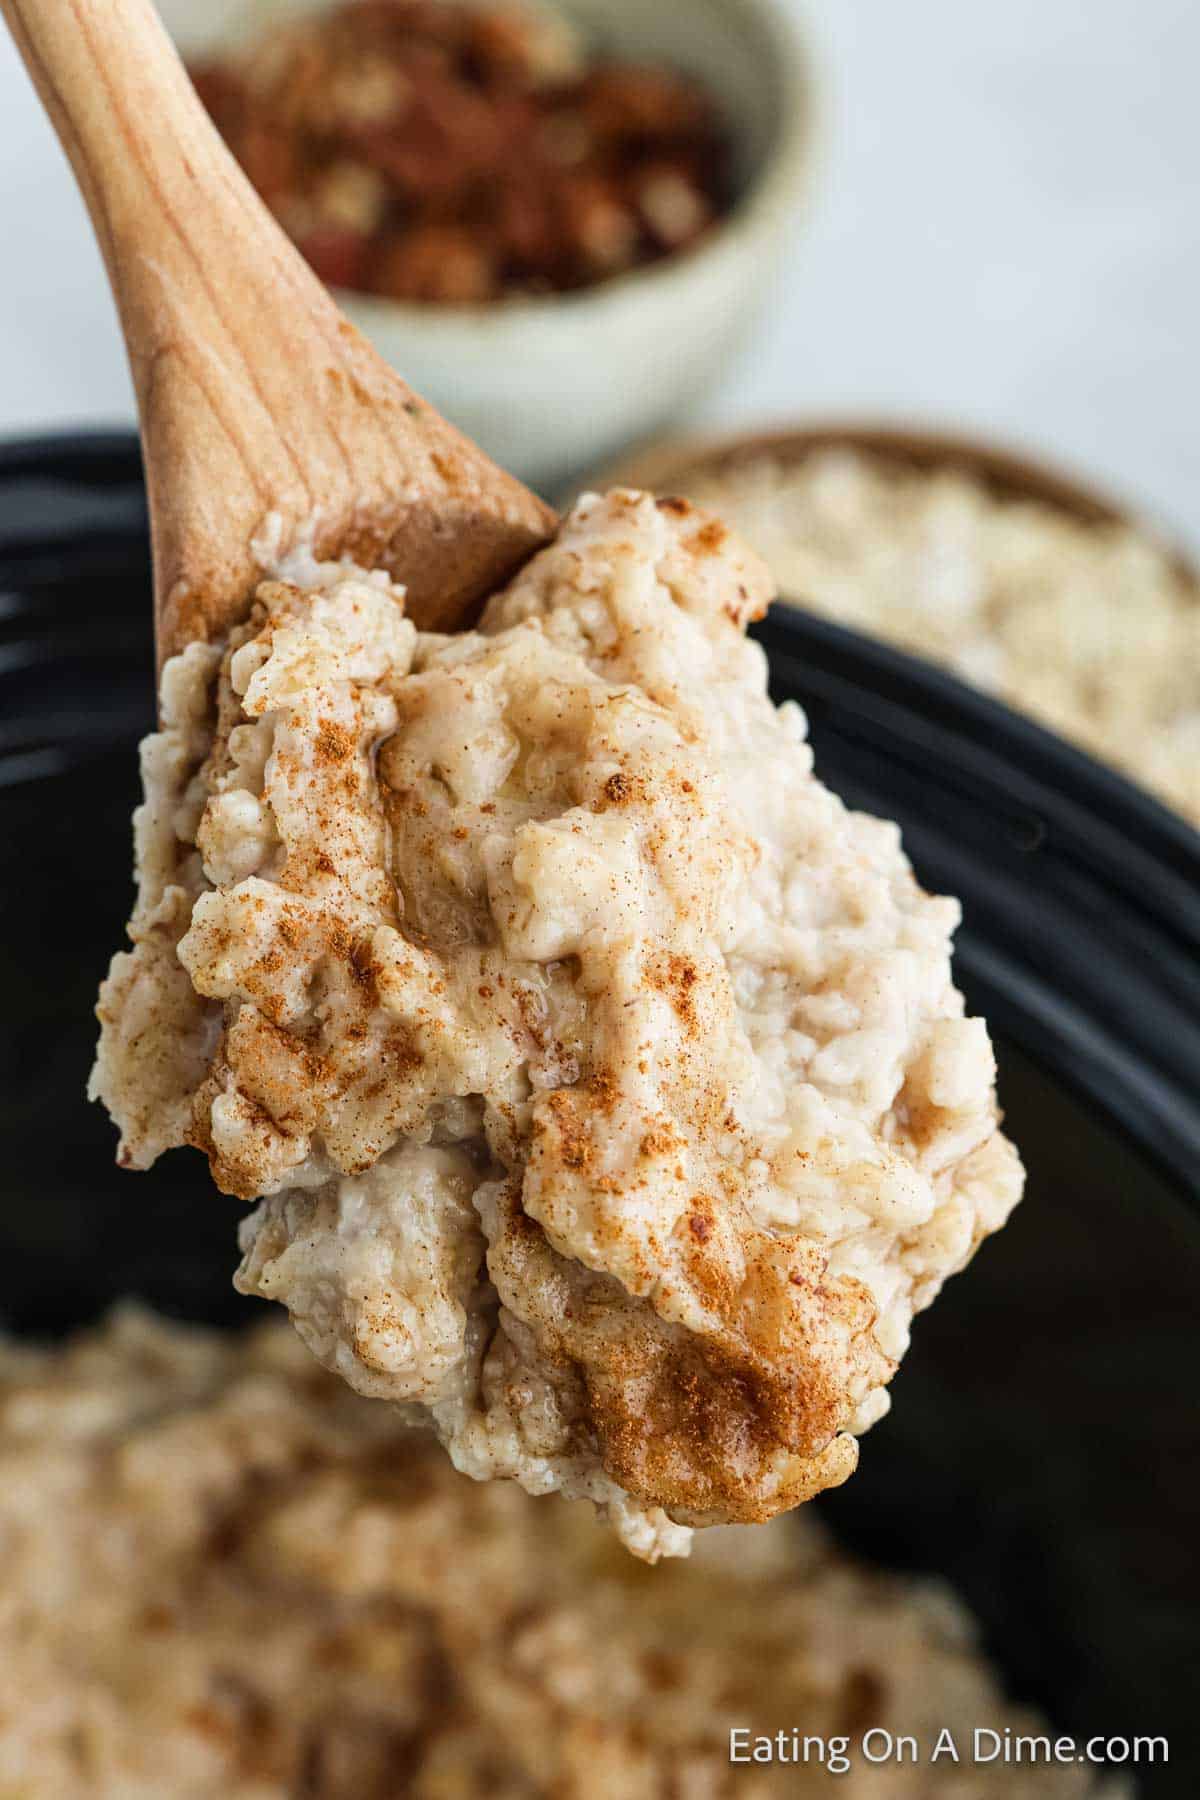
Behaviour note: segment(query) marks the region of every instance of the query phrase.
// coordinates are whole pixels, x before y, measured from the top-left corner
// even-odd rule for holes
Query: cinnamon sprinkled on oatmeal
[[[551,544],[488,607],[476,632],[419,637],[395,588],[355,571],[317,570],[315,587],[265,582],[251,616],[222,651],[194,646],[164,672],[164,731],[144,748],[147,798],[137,823],[141,884],[130,953],[116,958],[101,1000],[102,1039],[93,1088],[121,1124],[121,1158],[140,1168],[173,1143],[201,1145],[222,1188],[260,1203],[243,1228],[239,1286],[285,1304],[309,1348],[359,1390],[431,1422],[460,1470],[592,1499],[642,1557],[683,1551],[691,1525],[764,1520],[848,1476],[861,1434],[881,1413],[913,1319],[1019,1198],[1021,1165],[997,1127],[991,1051],[983,1023],[966,1019],[948,967],[956,905],[920,891],[890,825],[849,812],[814,779],[801,713],[768,701],[765,660],[743,631],[770,596],[763,566],[691,507],[622,492],[582,500]]]

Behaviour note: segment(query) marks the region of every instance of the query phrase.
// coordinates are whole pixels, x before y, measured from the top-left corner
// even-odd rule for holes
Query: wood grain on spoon
[[[553,529],[553,513],[422,401],[350,325],[258,199],[210,123],[149,0],[0,0],[2,9],[73,166],[101,246],[120,314],[138,401],[152,522],[159,659],[192,639],[218,636],[245,610],[267,546],[277,552],[306,537],[320,557],[346,554],[367,566],[386,567],[409,588],[409,610],[424,627],[453,628],[488,590],[502,582]]]

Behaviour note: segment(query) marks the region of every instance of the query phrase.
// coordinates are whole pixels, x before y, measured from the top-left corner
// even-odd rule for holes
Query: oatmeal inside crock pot
[[[973,1728],[1030,1733],[1045,1727],[1004,1700],[961,1608],[940,1585],[890,1577],[839,1554],[808,1515],[761,1529],[710,1532],[694,1562],[646,1570],[621,1553],[580,1508],[458,1478],[427,1436],[406,1430],[394,1410],[361,1400],[317,1367],[285,1325],[265,1326],[241,1340],[183,1328],[128,1308],[54,1353],[0,1343],[0,1532],[6,1574],[0,1601],[0,1795],[6,1800],[387,1800],[744,1800],[835,1791],[863,1800],[1072,1799],[1094,1791],[1088,1769],[969,1761]],[[729,1733],[847,1737],[848,1772],[831,1775],[824,1762],[731,1765]],[[868,1728],[918,1736],[923,1760],[869,1764],[858,1745]],[[965,1761],[927,1757],[942,1728],[955,1732]]]
[[[716,521],[685,503],[621,491],[580,501],[552,542],[486,608],[478,629],[447,637],[418,634],[386,578],[294,563],[260,588],[250,616],[225,645],[192,644],[163,671],[163,730],[143,746],[146,800],[137,817],[139,903],[101,996],[102,1039],[92,1086],[121,1127],[121,1160],[137,1168],[183,1142],[203,1149],[220,1188],[258,1203],[243,1228],[239,1287],[285,1304],[306,1344],[354,1387],[433,1427],[460,1470],[593,1500],[639,1556],[684,1551],[690,1526],[766,1520],[851,1474],[860,1433],[882,1414],[912,1320],[1020,1197],[1021,1167],[999,1124],[986,1026],[966,1016],[949,968],[957,905],[920,890],[891,824],[848,811],[815,777],[800,710],[770,703],[764,654],[744,633],[771,595],[766,569]]]

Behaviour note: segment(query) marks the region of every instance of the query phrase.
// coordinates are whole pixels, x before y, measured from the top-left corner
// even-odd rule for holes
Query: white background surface
[[[805,9],[824,75],[823,169],[762,331],[698,416],[717,425],[835,412],[949,423],[1038,448],[1134,501],[1200,546],[1200,0],[783,0]],[[2,26],[0,30],[0,240],[6,248],[0,290],[0,433],[132,419],[131,393],[104,278],[73,184]]]

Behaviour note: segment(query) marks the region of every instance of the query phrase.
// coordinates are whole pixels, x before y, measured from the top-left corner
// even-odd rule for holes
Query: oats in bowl
[[[791,600],[940,662],[1140,781],[1195,823],[1200,823],[1200,583],[1146,530],[1115,518],[1086,517],[1031,484],[1028,494],[1002,493],[952,447],[917,464],[883,446],[829,443],[791,454],[785,436],[775,451],[683,462],[663,475],[667,486],[724,515],[767,561],[782,592]]]

